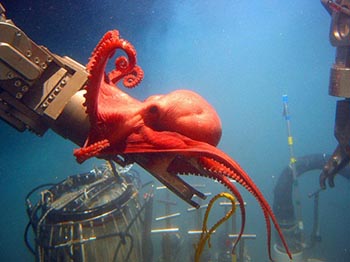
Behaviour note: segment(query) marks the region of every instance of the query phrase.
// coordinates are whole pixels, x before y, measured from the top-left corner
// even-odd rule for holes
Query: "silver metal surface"
[[[75,99],[75,94],[85,86],[87,79],[87,74],[85,67],[68,57],[61,57],[52,53],[46,48],[35,43],[19,28],[10,20],[5,17],[5,9],[0,5],[0,110],[0,118],[1,118],[19,131],[31,130],[38,135],[43,135],[49,128],[53,128],[56,132],[81,146],[86,137],[89,126],[89,122],[82,103],[82,99]],[[68,118],[67,113],[73,114]],[[63,121],[70,121],[64,124]],[[69,104],[69,108],[65,107]],[[63,117],[60,116],[64,113]]]

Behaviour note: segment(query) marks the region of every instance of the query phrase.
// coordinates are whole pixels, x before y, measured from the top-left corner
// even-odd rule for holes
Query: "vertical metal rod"
[[[296,159],[294,155],[293,143],[293,139],[291,129],[290,115],[288,105],[288,97],[287,95],[283,95],[282,97],[283,101],[283,115],[286,121],[287,130],[289,151],[290,153],[290,167],[292,171],[293,179],[295,181],[297,177],[297,174],[295,166]]]
[[[314,208],[313,229],[311,235],[311,247],[315,245],[316,243],[321,241],[320,229],[319,218],[319,192],[317,192],[314,196]]]
[[[303,241],[303,231],[304,227],[302,219],[302,213],[300,197],[299,189],[298,187],[297,172],[295,162],[296,164],[296,159],[294,153],[293,142],[293,138],[291,130],[291,119],[288,104],[288,98],[287,94],[282,96],[283,104],[283,115],[286,121],[288,140],[288,143],[290,155],[290,163],[289,165],[291,169],[293,178],[293,183],[294,197],[296,208],[297,217],[298,223],[298,227],[301,232],[300,237],[301,235],[301,240],[300,238],[301,244]]]

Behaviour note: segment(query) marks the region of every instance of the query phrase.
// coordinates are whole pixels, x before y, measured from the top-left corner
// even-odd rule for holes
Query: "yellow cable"
[[[200,257],[203,251],[206,241],[208,241],[208,245],[209,249],[211,247],[210,238],[211,235],[218,227],[232,216],[236,209],[235,200],[234,196],[228,193],[224,192],[222,192],[212,198],[209,203],[205,213],[203,222],[202,231],[200,238],[197,245],[196,244],[195,257],[195,262],[199,262],[200,261]],[[207,222],[209,214],[215,201],[220,198],[226,198],[231,201],[232,205],[230,210],[224,216],[208,231],[207,226]]]
[[[237,262],[237,258],[236,254],[232,254],[232,262]]]

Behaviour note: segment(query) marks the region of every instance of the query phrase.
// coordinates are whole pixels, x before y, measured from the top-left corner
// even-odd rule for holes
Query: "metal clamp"
[[[55,128],[59,130],[61,125],[56,123],[58,119],[71,99],[77,92],[83,88],[87,80],[87,72],[83,66],[68,57],[61,57],[52,53],[46,48],[35,43],[20,29],[10,20],[5,18],[5,9],[0,5],[0,107],[0,118],[1,118],[19,131],[23,131],[28,129],[39,135],[43,135],[48,128]],[[75,106],[75,110],[82,111],[75,121],[82,122],[86,122],[87,117],[81,104],[79,106]]]

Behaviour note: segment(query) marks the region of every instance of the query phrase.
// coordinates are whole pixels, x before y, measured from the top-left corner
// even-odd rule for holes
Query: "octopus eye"
[[[152,105],[154,106],[149,107],[149,113],[154,114],[158,113],[158,111],[159,111],[157,106],[156,105]]]

